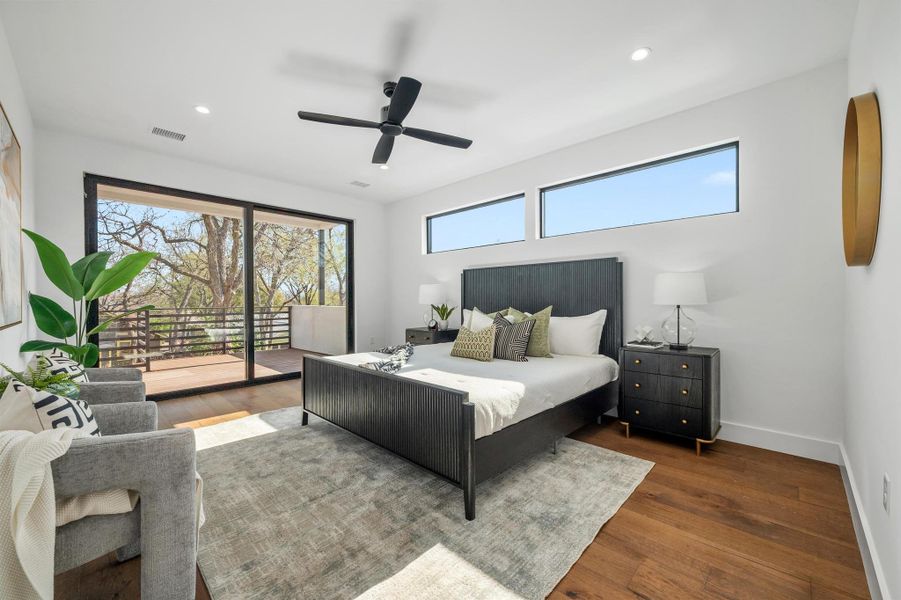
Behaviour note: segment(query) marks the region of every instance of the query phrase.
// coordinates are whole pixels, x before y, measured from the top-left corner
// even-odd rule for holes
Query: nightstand
[[[718,348],[690,347],[686,350],[671,350],[665,346],[659,349],[621,348],[619,354],[621,379],[619,410],[620,422],[626,427],[626,437],[630,435],[631,426],[696,440],[696,453],[699,457],[702,444],[711,444],[716,440],[720,427],[720,353]]]
[[[425,345],[455,341],[459,330],[457,329],[440,330],[423,327],[416,327],[414,328],[407,328],[405,337],[406,341],[418,345]]]

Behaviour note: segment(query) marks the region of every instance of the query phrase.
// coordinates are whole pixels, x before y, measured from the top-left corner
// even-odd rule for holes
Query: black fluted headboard
[[[623,294],[622,290],[623,264],[616,258],[604,258],[465,269],[462,274],[462,307],[466,309],[477,307],[484,312],[492,312],[511,307],[527,312],[536,312],[553,304],[552,316],[580,316],[604,309],[608,310],[599,352],[616,360],[623,340]]]

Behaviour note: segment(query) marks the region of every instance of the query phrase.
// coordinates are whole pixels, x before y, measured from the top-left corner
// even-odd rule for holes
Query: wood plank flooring
[[[626,440],[618,423],[612,422],[583,428],[573,438],[656,462],[655,467],[549,596],[551,600],[643,599],[830,600],[870,598],[838,466],[722,441],[706,449],[701,457],[695,457],[693,445],[638,432]],[[284,382],[160,402],[160,427],[196,427],[300,403],[300,382]],[[130,599],[139,597],[140,558],[118,565],[111,555],[56,577],[56,599]],[[210,598],[198,576],[198,599]]]

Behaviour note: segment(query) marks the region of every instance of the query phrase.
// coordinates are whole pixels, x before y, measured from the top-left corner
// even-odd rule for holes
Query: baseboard
[[[843,464],[841,471],[854,527],[870,590],[871,597],[875,600],[888,600],[890,596],[886,584],[886,578],[873,543],[872,533],[867,519],[859,500],[860,496],[845,448],[843,444],[839,444]]]
[[[722,421],[719,439],[735,442],[839,465],[844,464],[840,443],[770,429]]]

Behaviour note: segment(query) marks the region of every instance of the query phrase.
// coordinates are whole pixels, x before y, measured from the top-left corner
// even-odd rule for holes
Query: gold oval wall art
[[[880,207],[882,168],[881,122],[878,101],[875,93],[871,92],[850,98],[847,111],[844,140],[842,192],[843,232],[845,258],[848,266],[865,266],[870,264],[875,250]]]

